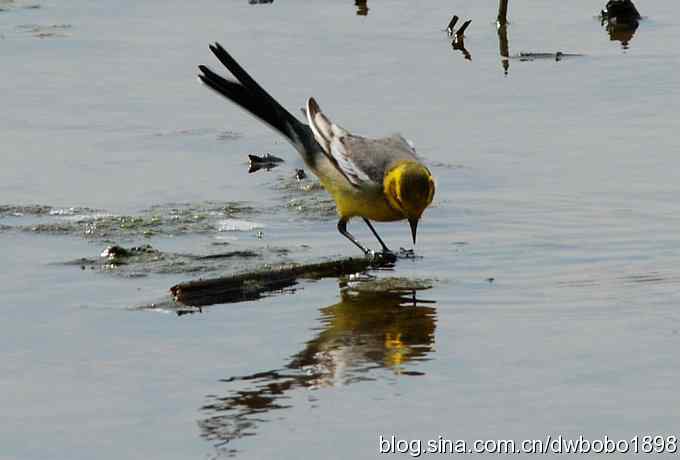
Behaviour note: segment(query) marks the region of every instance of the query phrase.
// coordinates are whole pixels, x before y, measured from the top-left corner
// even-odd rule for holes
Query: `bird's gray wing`
[[[385,173],[397,162],[407,160],[413,161],[417,159],[413,148],[401,135],[395,135],[383,138],[373,139],[352,135],[348,135],[338,139],[343,148],[342,153],[352,164],[356,170],[360,171],[372,182],[382,184]]]
[[[416,160],[415,151],[411,144],[399,135],[395,135],[380,139],[372,139],[351,135],[348,131],[329,120],[321,110],[314,99],[308,100],[306,113],[310,127],[316,140],[322,148],[324,152],[335,166],[353,186],[370,185],[382,185],[384,175],[389,166],[399,160]]]

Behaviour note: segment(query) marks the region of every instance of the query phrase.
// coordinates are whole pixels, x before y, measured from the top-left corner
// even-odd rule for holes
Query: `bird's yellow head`
[[[414,245],[416,240],[417,225],[422,214],[432,201],[435,190],[434,180],[429,170],[421,164],[415,161],[404,161],[399,163],[387,172],[383,180],[384,191],[392,207],[402,212],[404,216],[409,222],[411,229]]]

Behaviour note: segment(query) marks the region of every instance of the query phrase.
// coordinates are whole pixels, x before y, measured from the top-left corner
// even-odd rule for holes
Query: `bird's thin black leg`
[[[378,234],[377,232],[368,219],[364,218],[363,219],[377,239],[382,247],[383,252],[389,254],[393,253],[392,252],[386,245]]]
[[[352,234],[347,231],[347,220],[339,219],[337,226],[338,231],[364,252],[365,255],[369,255],[370,251],[362,245],[356,240]]]

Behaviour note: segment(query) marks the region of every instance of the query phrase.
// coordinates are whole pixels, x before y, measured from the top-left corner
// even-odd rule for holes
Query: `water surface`
[[[251,4],[245,0],[190,2],[0,1],[0,25],[3,157],[0,185],[0,242],[5,262],[0,270],[4,320],[0,330],[0,401],[5,421],[0,437],[2,459],[87,458],[370,458],[377,455],[379,434],[408,438],[542,438],[546,435],[629,438],[636,434],[677,434],[678,372],[673,352],[680,343],[678,201],[677,77],[680,67],[676,2],[665,0],[637,5],[645,18],[626,45],[611,39],[596,17],[602,5],[587,1],[511,3],[508,52],[583,54],[567,59],[510,60],[506,76],[501,60],[493,4],[430,2],[282,2]],[[437,195],[419,228],[418,259],[400,261],[394,270],[373,275],[432,280],[432,288],[418,292],[416,300],[385,292],[356,294],[336,279],[300,283],[293,292],[250,302],[208,307],[200,314],[178,316],[134,308],[166,297],[169,286],[199,276],[230,272],[228,263],[197,274],[188,270],[105,270],[64,263],[96,257],[110,244],[150,245],[166,254],[203,255],[250,248],[260,254],[252,263],[268,261],[273,248],[287,248],[287,260],[314,260],[355,251],[335,230],[335,222],[322,195],[289,188],[300,162],[286,142],[196,82],[196,64],[220,68],[206,45],[218,40],[292,113],[312,94],[333,120],[355,133],[377,136],[399,131],[414,142],[437,178]],[[147,227],[87,235],[86,221],[121,217],[140,217]],[[472,21],[464,39],[471,61],[452,48],[444,29],[453,13]],[[247,154],[268,152],[287,160],[284,166],[248,175]],[[410,247],[407,224],[377,225],[388,245]],[[227,218],[255,223],[235,231],[220,226]],[[357,221],[349,229],[371,245],[371,234]],[[229,202],[253,209],[230,215]]]

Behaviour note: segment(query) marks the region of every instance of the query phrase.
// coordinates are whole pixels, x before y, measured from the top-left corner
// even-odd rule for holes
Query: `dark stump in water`
[[[631,0],[609,0],[604,8],[601,12],[602,22],[606,21],[611,24],[634,24],[637,28],[637,24],[641,17],[637,9]]]
[[[621,42],[624,49],[627,49],[629,43],[632,39],[638,27],[641,16],[631,0],[609,0],[606,5],[604,10],[601,11],[601,19],[602,25],[606,27],[608,33],[611,41],[617,41]]]

